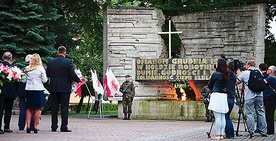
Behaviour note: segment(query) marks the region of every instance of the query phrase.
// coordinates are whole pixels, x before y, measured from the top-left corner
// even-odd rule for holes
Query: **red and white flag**
[[[107,68],[106,74],[104,78],[104,83],[105,85],[108,98],[112,96],[114,97],[119,91],[119,87],[120,87],[119,83],[116,78],[112,71],[108,69]]]
[[[93,87],[95,91],[99,94],[103,94],[102,95],[104,94],[104,90],[102,85],[100,81],[98,79],[96,71],[93,72],[91,69],[92,79]]]
[[[84,81],[82,81],[74,84],[74,88],[73,88],[79,97],[80,96],[82,95],[82,91],[81,86],[87,83]],[[80,79],[83,79],[84,77],[79,69],[75,68],[75,70],[74,70],[77,75]]]

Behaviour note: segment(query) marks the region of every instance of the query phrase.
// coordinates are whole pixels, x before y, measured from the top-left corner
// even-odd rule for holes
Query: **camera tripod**
[[[246,115],[244,113],[244,82],[242,82],[242,87],[241,92],[240,94],[239,89],[237,85],[236,86],[236,104],[239,108],[238,113],[238,121],[236,133],[236,136],[241,136],[238,134],[241,121],[241,117],[242,117],[244,125],[245,133],[247,130]]]
[[[214,115],[212,114],[211,122],[212,120],[212,122],[209,132],[206,132],[206,133],[209,139],[210,137],[211,139],[211,133],[213,125],[215,121]]]

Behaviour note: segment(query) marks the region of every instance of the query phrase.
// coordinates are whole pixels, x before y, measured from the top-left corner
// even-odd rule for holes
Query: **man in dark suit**
[[[80,80],[76,74],[71,60],[66,58],[65,59],[66,53],[66,48],[63,46],[59,46],[57,54],[58,56],[48,61],[47,70],[46,72],[48,77],[50,78],[50,85],[49,89],[50,93],[51,107],[52,116],[51,123],[52,132],[56,132],[56,131],[58,127],[58,116],[59,104],[61,104],[61,119],[62,121],[60,129],[61,132],[70,132],[72,131],[67,128],[68,122],[68,112],[69,102],[72,85],[72,81],[79,82],[80,82]]]
[[[14,82],[5,82],[3,85],[2,89],[2,93],[0,96],[0,121],[1,119],[0,128],[2,125],[2,119],[3,111],[5,108],[4,122],[4,132],[14,132],[10,129],[10,124],[12,111],[13,103],[16,97],[16,87]],[[12,56],[11,52],[5,52],[2,57],[3,62],[1,63],[5,66],[13,67],[12,63]],[[0,134],[4,133],[3,132],[2,130],[0,130]]]

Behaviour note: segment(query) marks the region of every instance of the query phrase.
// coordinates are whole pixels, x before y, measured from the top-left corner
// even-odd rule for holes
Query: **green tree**
[[[0,20],[1,24],[0,29],[0,52],[2,53],[6,51],[9,51],[13,53],[14,59],[22,63],[26,54],[35,52],[40,54],[43,60],[47,60],[47,58],[55,53],[54,47],[56,43],[57,36],[54,31],[50,26],[51,22],[57,20],[62,16],[59,14],[57,14],[57,9],[49,6],[47,1],[43,1],[29,2],[22,0],[21,1],[17,0],[2,0],[0,3]]]
[[[103,44],[102,46],[103,41],[102,36],[103,38],[103,28],[102,26],[103,20],[101,8],[101,2],[97,3],[96,1],[86,0],[80,0],[78,1],[64,1],[62,9],[64,11],[66,11],[66,21],[74,25],[78,25],[76,31],[77,34],[74,39],[81,42],[77,47],[71,48],[68,54],[74,61],[75,66],[80,69],[83,75],[90,81],[91,75],[90,70],[96,70],[100,81],[102,80],[103,52]],[[79,102],[78,107],[76,112],[79,113],[83,102],[83,98],[89,94],[86,87],[82,87],[83,91],[81,98]],[[93,96],[94,94],[92,87],[92,82],[88,82],[88,88]]]
[[[78,24],[77,32],[78,34],[74,38],[82,43],[76,48],[72,48],[68,55],[73,59],[76,66],[82,71],[83,75],[90,79],[91,76],[90,69],[96,70],[100,79],[102,75],[103,55],[102,51],[103,51],[102,39],[103,35],[103,26],[102,28],[103,19],[101,11],[100,4],[94,1],[88,0],[81,0],[77,1],[73,1],[69,3],[65,3],[61,5],[67,5],[62,8],[67,12],[66,20],[71,23]]]

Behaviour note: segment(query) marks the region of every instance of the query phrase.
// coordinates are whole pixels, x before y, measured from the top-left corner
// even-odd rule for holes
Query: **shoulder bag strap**
[[[270,85],[268,83],[269,86],[274,92],[276,95],[276,90]]]

